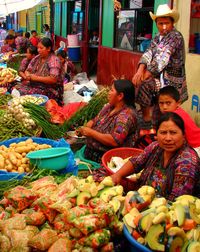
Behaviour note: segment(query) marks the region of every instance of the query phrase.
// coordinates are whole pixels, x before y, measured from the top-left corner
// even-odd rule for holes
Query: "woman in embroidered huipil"
[[[121,169],[112,176],[114,183],[120,183],[122,178],[127,176],[133,173],[137,173],[143,169],[143,171],[140,178],[139,185],[149,185],[155,188],[156,193],[171,200],[180,195],[187,194],[195,194],[196,192],[197,181],[199,176],[200,166],[200,160],[195,150],[188,145],[185,139],[185,134],[184,123],[181,117],[175,113],[171,112],[167,112],[161,116],[160,120],[157,127],[157,140],[144,149],[144,152],[137,157],[131,158],[129,160]]]
[[[26,82],[20,86],[19,90],[22,95],[31,94],[42,94],[47,96],[51,99],[55,99],[61,106],[63,102],[63,81],[61,73],[61,63],[57,56],[54,53],[52,49],[52,41],[48,38],[43,38],[38,44],[38,55],[32,59],[27,68],[25,72],[26,78]],[[27,84],[27,80],[29,81]]]
[[[103,154],[110,149],[122,146],[133,146],[138,136],[137,125],[137,117],[134,102],[135,90],[133,85],[131,81],[127,80],[115,80],[110,91],[108,95],[108,102],[94,119],[88,122],[85,126],[81,127],[79,131],[83,135],[87,137],[87,142],[84,154],[86,158],[98,162],[100,162]]]

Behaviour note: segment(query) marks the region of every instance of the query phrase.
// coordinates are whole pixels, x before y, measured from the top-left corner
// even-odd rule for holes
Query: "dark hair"
[[[26,49],[29,49],[30,54],[33,55],[37,55],[38,53],[37,47],[36,47],[32,45],[31,45]]]
[[[155,21],[157,24],[157,19],[160,18],[169,18],[174,24],[175,21],[172,17],[168,16],[163,16],[161,17],[157,17]]]
[[[66,51],[62,50],[60,50],[57,52],[57,56],[61,56],[64,60],[65,59],[67,58],[67,54]]]
[[[51,48],[51,52],[53,52],[53,44],[51,40],[52,39],[46,38],[48,37],[44,37],[40,40],[39,44],[40,42],[44,47],[48,48],[49,46]]]
[[[10,34],[11,35],[7,35],[5,39],[6,40],[16,39],[15,38],[14,36]]]
[[[157,132],[161,124],[166,121],[170,121],[170,120],[174,122],[181,130],[184,136],[185,132],[185,128],[183,119],[177,114],[173,112],[167,112],[163,114],[162,114],[159,120],[156,128],[156,132]]]
[[[118,80],[114,80],[114,86],[117,92],[118,93],[122,93],[124,94],[124,98],[123,99],[125,103],[127,106],[131,106],[135,107],[135,88],[132,82],[128,80],[124,79],[120,79]]]
[[[36,33],[38,32],[35,30],[31,30],[31,34]]]
[[[49,29],[49,25],[48,24],[44,24],[43,27],[47,29]]]
[[[167,95],[171,97],[172,98],[177,102],[180,100],[180,95],[178,90],[173,86],[169,85],[169,86],[164,87],[160,89],[158,97],[160,97],[162,95]]]
[[[30,32],[26,32],[25,35],[25,37],[29,39],[30,37]]]

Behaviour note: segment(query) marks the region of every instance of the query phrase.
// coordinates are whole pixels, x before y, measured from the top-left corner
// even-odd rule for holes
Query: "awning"
[[[0,17],[7,16],[9,14],[24,10],[34,7],[34,6],[47,1],[41,0],[0,0]]]

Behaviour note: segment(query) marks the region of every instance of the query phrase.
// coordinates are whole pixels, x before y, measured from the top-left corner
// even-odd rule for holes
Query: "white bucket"
[[[78,46],[79,44],[78,35],[76,34],[72,34],[67,36],[68,42],[68,46],[70,47],[74,46]]]

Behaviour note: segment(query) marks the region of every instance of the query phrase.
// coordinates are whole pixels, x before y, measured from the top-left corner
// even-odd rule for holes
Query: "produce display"
[[[26,156],[29,152],[44,149],[50,148],[53,146],[46,144],[40,144],[36,143],[30,138],[25,141],[22,141],[18,143],[13,143],[9,145],[9,147],[4,146],[6,145],[1,145],[0,148],[0,164],[1,170],[5,170],[9,172],[17,172],[22,173],[31,171],[30,170],[29,164],[29,160]]]
[[[31,118],[29,113],[27,112],[23,106],[23,104],[29,103],[33,103],[38,105],[44,102],[44,98],[39,96],[38,97],[30,95],[23,95],[25,96],[16,97],[12,99],[9,103],[9,105],[6,114],[4,115],[4,119],[5,121],[11,119],[11,118],[15,118],[15,119],[23,124],[25,128],[29,129],[33,129],[36,128],[36,124],[32,118]]]
[[[151,249],[152,251],[191,252],[200,251],[200,199],[190,195],[184,195],[177,197],[175,201],[171,202],[162,197],[156,197],[154,188],[147,186],[143,186],[137,191],[131,191],[126,195],[124,207],[121,213],[124,215],[123,220],[127,228],[135,240]]]
[[[113,156],[110,161],[111,162],[107,162],[107,167],[112,170],[113,173],[117,172],[129,159],[131,157],[129,157],[125,159],[122,158],[117,156]],[[142,170],[138,173],[134,173],[127,177],[128,178],[132,180],[133,181],[137,181],[139,179],[142,172]]]
[[[3,68],[1,69],[0,70],[0,85],[5,85],[5,84],[13,82],[18,75],[17,71],[11,68]]]
[[[82,126],[90,120],[94,118],[99,112],[107,102],[108,88],[104,88],[100,91],[94,96],[92,98],[87,105],[78,110],[78,111],[71,116],[69,120],[66,121],[63,125],[65,132],[73,130],[72,131],[81,126]]]
[[[11,101],[12,97],[10,94],[0,94],[0,106],[7,106],[7,105],[9,101],[10,99]]]
[[[82,179],[72,176],[61,183],[57,184],[52,176],[47,176],[30,183],[26,186],[17,186],[5,192],[4,197],[0,203],[1,207],[0,222],[0,251],[30,251],[30,249],[38,251],[71,251],[75,252],[82,251],[113,251],[112,237],[122,234],[123,223],[119,221],[117,213],[119,211],[121,203],[124,199],[123,195],[123,188],[120,186],[113,186],[112,179],[108,176],[100,183],[94,183],[92,176]]]

